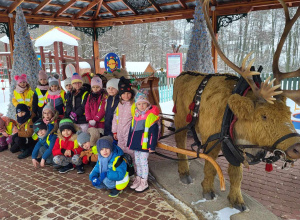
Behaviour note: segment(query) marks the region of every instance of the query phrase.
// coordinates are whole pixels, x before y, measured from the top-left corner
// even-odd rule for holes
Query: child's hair
[[[59,128],[60,132],[61,132],[66,129],[68,129],[72,131],[72,133],[74,133],[75,135],[76,131],[75,126],[72,120],[68,118],[63,118],[59,123]]]

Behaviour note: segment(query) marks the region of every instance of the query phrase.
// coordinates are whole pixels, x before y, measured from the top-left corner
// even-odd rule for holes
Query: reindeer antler
[[[279,60],[282,49],[288,35],[288,34],[300,15],[300,8],[299,6],[295,14],[291,20],[288,8],[286,4],[283,0],[278,0],[281,4],[284,10],[285,14],[285,27],[278,45],[273,58],[273,64],[272,69],[273,67],[273,73],[274,77],[276,77],[275,83],[280,84],[281,80],[286,79],[284,78],[300,77],[300,67],[298,70],[291,72],[284,73],[279,70]],[[282,95],[291,99],[297,103],[299,106],[300,104],[300,90],[283,90],[283,91]]]
[[[224,54],[220,48],[214,34],[214,32],[210,22],[209,13],[208,15],[209,7],[209,1],[211,0],[204,0],[203,5],[204,16],[207,24],[208,29],[210,33],[212,40],[219,55],[224,62],[235,71],[241,75],[247,82],[251,88],[256,97],[266,100],[268,102],[273,104],[273,100],[275,100],[274,95],[277,95],[282,93],[281,91],[277,91],[275,92],[276,89],[280,87],[280,85],[279,85],[272,87],[273,79],[269,84],[269,80],[264,83],[262,83],[260,89],[255,83],[252,78],[253,75],[257,75],[261,74],[259,72],[251,71],[250,69],[253,64],[255,60],[256,59],[252,59],[249,63],[247,67],[246,68],[246,63],[248,59],[252,54],[252,52],[250,53],[243,59],[242,66],[240,67],[237,66],[228,59]]]

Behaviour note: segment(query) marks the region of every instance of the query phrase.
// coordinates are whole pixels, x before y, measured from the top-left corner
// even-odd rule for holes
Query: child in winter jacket
[[[155,106],[150,104],[147,94],[146,90],[141,90],[136,94],[135,101],[136,109],[134,118],[133,118],[129,133],[127,146],[134,151],[137,177],[130,188],[135,190],[137,192],[142,192],[148,189],[148,172],[149,174],[148,161],[149,153],[154,152],[157,144],[159,129],[158,123],[159,119],[159,109]]]
[[[48,79],[49,83],[49,89],[46,95],[47,101],[49,103],[59,112],[60,119],[64,117],[65,105],[66,102],[65,97],[65,92],[64,90],[60,88],[58,78],[59,80],[59,76],[58,74],[54,74],[53,77],[49,77]]]
[[[38,168],[39,164],[42,168],[46,165],[44,164],[52,165],[53,159],[52,150],[55,143],[57,137],[56,133],[53,132],[54,125],[50,123],[49,122],[47,126],[42,119],[40,119],[34,123],[33,128],[34,132],[38,135],[38,139],[39,139],[34,148],[32,154],[32,161],[34,168]],[[38,158],[38,154],[42,155],[40,156],[42,157]]]
[[[113,144],[112,141],[113,141],[111,136],[104,136],[97,141],[98,160],[95,166],[91,172],[89,178],[93,185],[94,186],[99,189],[110,189],[109,197],[117,197],[128,184],[129,180],[127,169],[127,165],[123,159],[118,167],[116,164],[121,155],[123,155],[123,151],[118,146]]]
[[[59,173],[66,173],[72,170],[74,170],[73,164],[75,165],[77,169],[77,173],[80,174],[84,173],[84,170],[82,165],[82,161],[80,157],[80,154],[82,150],[82,148],[78,145],[76,131],[78,130],[76,126],[72,121],[71,119],[65,118],[60,121],[59,125],[59,129],[57,133],[57,138],[52,151],[53,155],[53,161],[56,165],[60,165],[63,166],[59,171]]]
[[[74,73],[72,77],[72,83],[73,89],[67,101],[66,108],[65,117],[71,118],[74,123],[81,128],[82,131],[87,131],[88,127],[88,124],[86,120],[85,113],[85,106],[89,92],[87,87],[83,86],[83,82],[81,77],[78,73]]]
[[[113,136],[115,140],[118,140],[118,146],[126,153],[130,154],[133,159],[134,155],[133,151],[128,149],[127,147],[127,143],[128,135],[132,119],[134,115],[135,106],[134,103],[134,92],[132,89],[131,85],[130,80],[127,79],[123,77],[121,77],[118,86],[121,99],[115,112],[112,124],[112,130]]]
[[[46,94],[49,87],[47,79],[47,75],[45,71],[44,70],[40,70],[38,76],[38,84],[33,96],[32,109],[32,110],[35,114],[37,118],[42,118],[42,111],[45,104],[47,103]]]
[[[119,103],[119,96],[118,87],[119,79],[114,78],[110,80],[109,80],[106,85],[106,89],[109,96],[106,102],[105,109],[105,121],[104,136],[109,136],[107,135],[113,136],[112,131],[112,123],[115,110],[117,107]]]
[[[12,97],[12,102],[15,107],[19,104],[24,104],[28,106],[31,110],[33,97],[34,92],[31,90],[30,86],[27,81],[27,76],[28,75],[24,74],[19,75],[21,76],[17,75],[13,78],[16,80],[17,84],[17,85],[13,93],[14,95],[13,99]]]
[[[51,103],[47,103],[44,107],[42,113],[42,119],[43,121],[46,125],[51,124],[53,125],[53,132],[56,133],[58,129],[58,125],[59,121],[60,120],[58,111],[55,110]]]
[[[85,113],[86,119],[89,123],[89,127],[93,127],[98,129],[99,133],[104,134],[104,125],[105,107],[107,96],[106,92],[102,87],[102,80],[97,76],[96,76],[92,78],[91,83],[92,90],[90,94],[88,96],[87,101],[85,105]]]
[[[16,121],[5,116],[4,117],[2,113],[0,113],[0,152],[1,152],[8,149],[8,145],[12,143],[12,139],[13,135],[17,133],[18,131],[16,124],[17,125]]]
[[[29,108],[27,105],[23,104],[18,104],[16,108],[17,118],[17,124],[18,132],[17,134],[13,136],[13,140],[12,145],[10,149],[12,153],[15,153],[21,150],[22,153],[18,156],[19,159],[23,159],[29,157],[31,154],[34,146],[36,142],[32,137],[33,135],[33,122],[32,120],[35,116],[35,114],[30,112]]]
[[[66,95],[65,94],[66,104],[69,98],[73,88],[71,82],[71,77],[69,77],[65,79],[64,82],[65,89]]]

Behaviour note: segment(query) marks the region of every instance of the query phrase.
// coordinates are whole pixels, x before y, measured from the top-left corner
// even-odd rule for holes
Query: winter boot
[[[110,197],[117,197],[119,194],[123,192],[123,190],[118,190],[115,188],[111,190],[109,196]]]
[[[81,174],[85,173],[85,171],[83,167],[83,163],[82,165],[76,166],[77,172],[77,174]]]
[[[30,156],[31,156],[31,150],[29,149],[27,149],[22,152],[22,153],[18,155],[18,159],[24,159]]]
[[[131,189],[135,189],[138,188],[139,184],[140,186],[141,181],[141,177],[140,176],[136,176],[134,182],[133,183],[130,187]]]
[[[136,192],[141,193],[149,189],[148,183],[147,179],[145,179],[141,178],[140,183],[140,184],[135,190]]]
[[[59,173],[66,173],[72,170],[74,170],[73,164],[71,163],[70,162],[67,166],[63,166],[63,167],[59,169]]]
[[[8,145],[4,146],[0,146],[0,152],[1,152],[8,149]]]
[[[0,137],[1,135],[0,140],[0,152],[4,151],[4,150],[8,149],[8,144],[6,140],[6,138],[4,135],[3,137],[1,133]]]

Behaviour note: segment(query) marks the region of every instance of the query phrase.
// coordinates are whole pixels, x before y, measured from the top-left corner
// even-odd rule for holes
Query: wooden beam
[[[211,42],[212,46],[212,56],[213,60],[212,60],[215,72],[215,73],[219,72],[217,70],[218,58],[217,60],[218,56],[218,55],[215,45],[214,46],[213,42]],[[216,11],[212,11],[212,25],[214,33],[216,39],[218,39],[217,28],[217,18]]]
[[[42,68],[44,70],[46,70],[45,65],[45,56],[43,48],[43,46],[38,47],[40,48],[40,54],[41,58]]]
[[[56,40],[54,43],[54,58],[56,73],[58,74],[62,74],[60,73],[59,60],[59,54],[58,47],[58,43]]]
[[[184,1],[185,0],[178,0],[178,1],[183,8],[185,9],[189,8],[188,7]]]
[[[99,14],[100,10],[101,9],[103,0],[102,0],[98,3],[97,10],[96,9],[95,13],[93,17],[93,19],[97,19]]]
[[[93,7],[101,1],[99,0],[95,0],[88,5],[82,9],[76,14],[73,16],[73,19],[76,19],[80,17],[88,11]],[[102,2],[104,1],[102,0],[101,0]]]
[[[158,4],[152,0],[148,0],[152,5],[157,12],[162,12],[162,11]]]
[[[128,0],[122,0],[123,4],[125,4],[128,8],[134,15],[138,15],[138,12],[126,1]]]
[[[63,7],[57,11],[55,15],[54,14],[54,18],[57,18],[59,16],[74,4],[79,0],[70,0],[67,4],[63,5],[65,6]]]
[[[93,52],[94,60],[95,74],[99,74],[100,72],[100,59],[99,46],[98,41],[94,41],[93,44]]]
[[[38,13],[40,11],[52,1],[50,0],[45,0],[37,6],[33,11],[32,14],[34,15]]]
[[[76,63],[75,68],[77,73],[79,74],[79,59],[78,50],[78,46],[74,46],[74,50],[75,62]]]
[[[25,1],[23,0],[18,0],[16,1],[9,6],[8,10],[8,14],[14,12],[17,7]]]
[[[114,17],[119,17],[117,13],[108,6],[107,3],[103,2],[102,4],[105,8],[105,9],[111,13]]]

